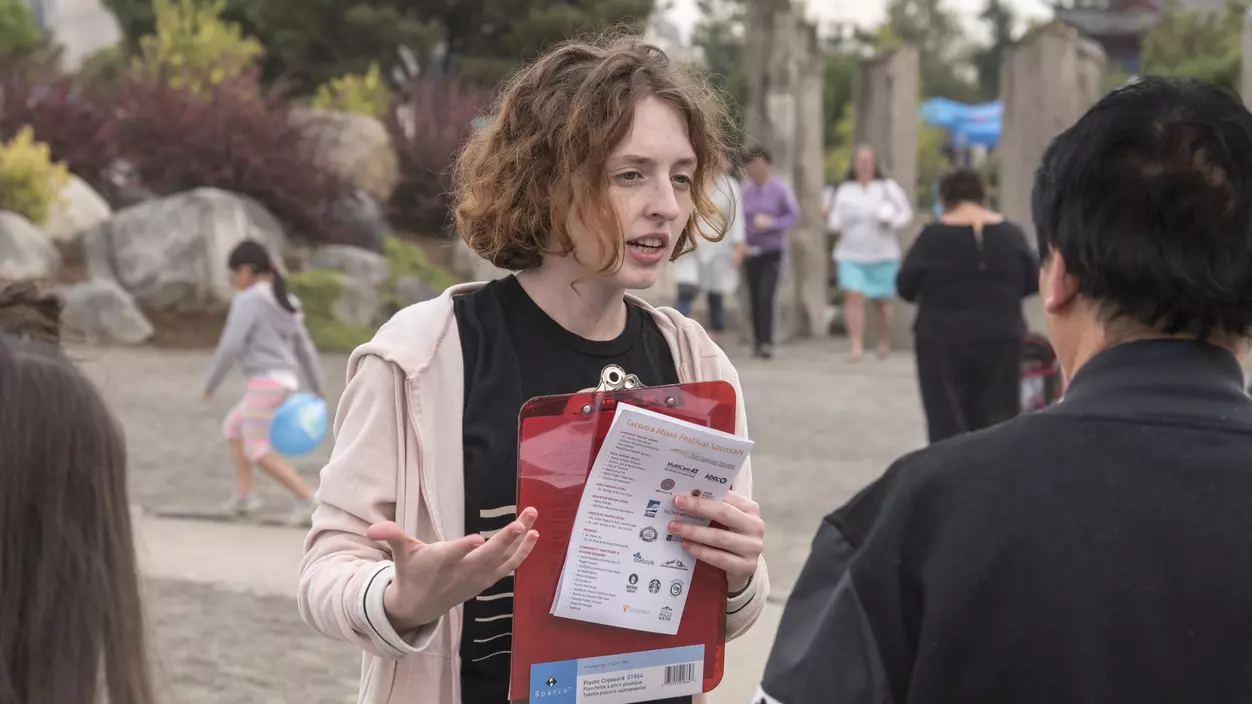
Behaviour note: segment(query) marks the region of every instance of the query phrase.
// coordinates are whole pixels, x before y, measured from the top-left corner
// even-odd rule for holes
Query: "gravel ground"
[[[339,704],[356,702],[360,666],[359,649],[318,636],[301,621],[293,599],[258,595],[181,581],[146,580],[144,586],[154,673],[162,704]]]

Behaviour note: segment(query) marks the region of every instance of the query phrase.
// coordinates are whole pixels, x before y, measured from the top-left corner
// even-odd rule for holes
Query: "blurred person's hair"
[[[144,626],[126,483],[126,456],[123,435],[94,386],[63,356],[59,349],[23,316],[16,327],[25,338],[0,333],[0,544],[0,683],[0,702],[19,704],[151,704],[153,700],[147,665]]]
[[[874,180],[883,180],[885,177],[885,173],[882,169],[876,150],[870,145],[866,143],[859,143],[852,151],[849,158],[849,164],[844,176],[844,182],[854,182],[858,180],[855,163],[857,154],[861,151],[868,151],[873,155],[874,163],[874,171],[873,176]]]
[[[941,203],[944,207],[950,209],[966,202],[981,205],[986,204],[986,192],[981,174],[977,171],[968,167],[957,167],[945,173],[941,178],[939,184],[939,194]]]
[[[719,222],[715,233],[703,233],[711,240],[724,236],[726,226],[707,189],[726,149],[727,109],[722,101],[698,72],[672,62],[662,50],[633,37],[565,42],[524,67],[505,83],[485,127],[473,134],[455,164],[456,222],[460,235],[475,252],[497,266],[516,271],[538,267],[545,255],[565,256],[574,248],[566,225],[571,214],[581,218],[601,239],[606,258],[598,270],[606,273],[620,266],[623,238],[618,217],[607,195],[606,162],[614,148],[629,135],[636,105],[645,98],[654,97],[675,109],[683,119],[698,162],[690,190],[695,208],[674,249],[675,258],[694,247],[699,221]]]
[[[755,160],[760,159],[768,164],[772,164],[773,160],[771,152],[765,146],[756,145],[747,148],[744,153],[743,163],[746,164]]]
[[[0,333],[6,333],[17,338],[38,340],[55,345],[61,342],[61,315],[63,304],[58,296],[44,291],[34,283],[27,282],[0,283]]]
[[[1252,156],[1252,114],[1233,96],[1220,88],[1193,80],[1147,77],[1109,93],[1048,147],[1037,171],[1031,206],[1042,258],[1060,254],[1077,282],[1079,295],[1098,305],[1107,323],[1128,322],[1170,335],[1246,337],[1252,328]]]

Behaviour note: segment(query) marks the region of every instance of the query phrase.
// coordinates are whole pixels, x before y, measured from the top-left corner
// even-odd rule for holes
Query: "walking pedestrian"
[[[121,430],[94,386],[59,350],[61,301],[25,282],[0,290],[0,512],[0,666],[0,702],[28,704],[90,703],[154,704],[127,486],[126,450]]]
[[[939,183],[944,211],[939,220],[924,227],[904,259],[896,282],[900,298],[918,305],[914,329],[917,372],[930,442],[985,428],[1016,416],[1020,411],[1022,351],[1026,329],[1021,300],[1038,292],[1038,262],[1019,227],[988,208],[981,176],[971,168],[961,167],[946,173]]]
[[[263,504],[254,492],[253,463],[280,482],[295,499],[286,523],[306,526],[313,510],[312,492],[287,461],[269,445],[269,427],[275,412],[299,385],[298,369],[314,392],[321,394],[322,374],[318,355],[305,326],[298,300],[287,291],[286,282],[263,245],[250,239],[239,244],[229,253],[227,265],[232,273],[234,286],[239,292],[232,301],[224,329],[206,375],[204,398],[209,400],[227,372],[237,361],[247,378],[244,395],[224,420],[223,429],[236,471],[236,490],[224,508],[234,515],[250,515]]]
[[[709,331],[713,340],[719,342],[726,327],[725,300],[735,294],[738,287],[738,272],[746,253],[746,239],[740,192],[737,182],[729,173],[729,161],[723,161],[721,172],[717,176],[710,195],[727,230],[720,240],[701,240],[694,252],[680,258],[672,264],[673,275],[678,288],[676,308],[682,315],[690,317],[696,298],[703,292],[707,298]],[[704,228],[711,228],[711,224],[705,223]]]
[[[895,181],[883,175],[877,164],[873,150],[868,145],[856,148],[852,164],[837,191],[828,219],[829,228],[840,233],[833,255],[836,263],[839,285],[845,295],[845,319],[850,339],[849,362],[860,362],[864,353],[865,302],[870,301],[877,328],[877,354],[880,359],[889,356],[892,306],[901,254],[897,233],[913,221],[913,211],[906,193]]]
[[[756,356],[766,359],[773,357],[778,288],[787,246],[788,231],[798,223],[800,211],[794,194],[782,179],[774,174],[771,153],[763,147],[753,147],[746,152],[745,170],[748,177],[741,185],[748,254],[745,265],[754,335],[754,349]]]
[[[1043,410],[909,454],[823,522],[783,615],[757,701],[772,704],[1012,702],[1016,704],[1252,701],[1252,609],[1251,512],[1252,400],[1244,391],[1240,361],[1252,344],[1252,131],[1252,116],[1237,97],[1218,87],[1189,80],[1145,76],[1105,96],[1044,151],[1034,185],[1033,216],[1042,264],[1040,287],[1048,333],[1071,383],[1062,401]]]
[[[470,248],[494,264],[519,273],[493,281],[455,286],[438,298],[402,310],[349,358],[348,386],[340,402],[333,457],[323,470],[319,500],[302,565],[298,598],[302,616],[315,630],[365,649],[360,699],[364,703],[471,704],[508,701],[512,650],[513,572],[543,538],[533,530],[538,511],[516,503],[518,413],[528,398],[619,387],[626,378],[645,386],[725,379],[739,392],[735,367],[698,324],[671,309],[655,309],[625,292],[652,286],[674,252],[683,253],[717,213],[708,190],[726,144],[720,130],[723,109],[710,89],[657,48],[631,38],[597,43],[566,42],[522,69],[503,88],[495,113],[467,144],[455,168],[457,228]],[[716,520],[716,526],[696,529],[670,525],[690,555],[727,574],[726,635],[734,639],[756,622],[768,593],[759,508],[751,501],[752,471],[746,463],[725,502],[697,501],[685,511]],[[746,434],[743,403],[738,404],[738,434]]]

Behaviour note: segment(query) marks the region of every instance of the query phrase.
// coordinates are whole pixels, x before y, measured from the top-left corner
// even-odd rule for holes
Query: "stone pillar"
[[[1081,37],[1075,29],[1059,22],[1053,22],[1034,31],[1003,55],[1001,75],[1001,95],[1003,102],[1003,130],[998,150],[1000,174],[1000,205],[1004,214],[1022,227],[1033,245],[1034,234],[1030,202],[1035,173],[1043,153],[1052,139],[1070,126],[1101,97],[1106,58],[1099,45]]]
[[[854,94],[855,106],[855,144],[868,144],[874,151],[883,172],[900,184],[915,209],[917,202],[918,146],[920,86],[919,53],[914,47],[905,46],[860,62],[855,78]],[[894,317],[890,334],[892,346],[898,348],[912,346],[911,330],[914,313],[912,306],[898,301],[894,306]],[[873,349],[877,334],[872,313],[867,304],[865,333],[867,348]],[[914,225],[898,232],[902,250],[907,251],[917,230]]]
[[[1242,68],[1240,90],[1244,105],[1252,109],[1252,6],[1245,11],[1243,23],[1242,42]]]
[[[770,150],[777,175],[793,189],[801,210],[801,222],[790,232],[788,262],[779,291],[780,314],[777,337],[779,341],[822,334],[827,304],[827,257],[821,213],[823,122],[822,117],[823,59],[815,25],[810,24],[785,0],[754,0],[749,10],[745,57],[749,96],[745,108],[745,132],[748,145],[761,144]],[[750,339],[750,329],[742,327],[744,339]],[[741,285],[741,299],[747,288]]]

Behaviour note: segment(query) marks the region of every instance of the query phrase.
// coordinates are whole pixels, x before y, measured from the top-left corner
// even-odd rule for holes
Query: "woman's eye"
[[[690,187],[693,179],[689,176],[680,174],[674,177],[674,182],[678,185],[684,188]]]
[[[625,183],[634,182],[642,179],[642,174],[636,171],[620,173],[616,178],[620,181]]]

